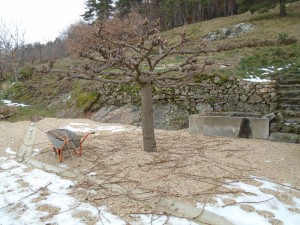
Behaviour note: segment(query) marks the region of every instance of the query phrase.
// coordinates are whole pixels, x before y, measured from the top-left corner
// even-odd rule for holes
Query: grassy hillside
[[[216,49],[222,47],[224,51],[210,53],[204,55],[198,54],[199,62],[208,59],[214,61],[215,65],[206,73],[211,75],[234,76],[245,77],[251,75],[263,77],[269,77],[275,74],[288,74],[290,70],[298,70],[300,66],[300,1],[287,5],[287,16],[283,18],[278,17],[279,9],[277,8],[263,14],[256,13],[252,14],[248,12],[244,14],[210,20],[174,29],[163,33],[169,43],[174,43],[182,29],[186,30],[191,40],[190,50],[194,50],[199,48],[205,44],[207,49]],[[20,118],[27,119],[34,114],[45,116],[49,115],[53,115],[52,111],[66,107],[73,107],[84,108],[85,111],[89,110],[90,102],[95,100],[96,83],[85,81],[70,81],[66,78],[62,78],[72,66],[83,65],[87,62],[78,58],[68,57],[57,61],[54,65],[53,74],[43,74],[36,72],[29,73],[24,81],[11,86],[9,82],[5,82],[1,84],[0,98],[8,98],[15,101],[33,105],[33,109],[20,109],[21,113]],[[251,31],[237,35],[231,38],[209,41],[203,41],[203,38],[211,32],[219,33],[220,29],[229,27],[241,23],[250,23],[255,26]],[[179,63],[182,59],[179,55],[172,58],[162,63],[165,64],[174,64]],[[64,103],[63,99],[68,97],[71,90],[76,97],[68,106]],[[46,65],[39,65],[35,68],[39,69]],[[49,107],[50,103],[54,103]]]
[[[215,49],[221,47],[228,50],[216,53],[212,53],[198,56],[200,62],[206,59],[216,62],[216,64],[211,72],[213,75],[221,73],[224,75],[231,75],[243,77],[247,76],[247,72],[259,76],[263,73],[258,69],[262,68],[275,67],[274,69],[283,68],[290,64],[293,64],[286,69],[294,69],[300,67],[300,1],[287,5],[287,16],[283,18],[279,17],[279,7],[262,14],[256,13],[252,14],[249,12],[239,15],[214,19],[170,30],[163,33],[170,44],[174,43],[178,40],[180,32],[185,29],[191,41],[190,50],[202,49],[203,44],[207,45],[206,49]],[[255,27],[251,31],[237,35],[232,38],[223,39],[212,41],[203,41],[203,37],[212,32],[218,32],[220,29],[229,27],[241,23],[252,23]],[[80,61],[68,58],[57,62],[55,68],[65,69],[72,65],[84,63]],[[182,59],[179,55],[174,57],[163,62],[163,64],[172,64],[180,63]],[[227,67],[220,69],[220,65],[231,65]]]
[[[191,38],[192,44],[191,49],[197,49],[201,43],[204,36],[212,32],[241,23],[250,23],[256,26],[251,31],[237,35],[232,38],[210,41],[205,43],[208,47],[213,49],[221,46],[221,47],[233,50],[216,53],[212,53],[206,56],[208,58],[220,64],[231,65],[225,69],[215,71],[215,73],[221,73],[244,77],[248,74],[252,72],[259,76],[263,73],[257,69],[262,68],[275,67],[276,69],[291,64],[290,69],[300,68],[300,1],[287,5],[287,16],[283,18],[279,17],[279,7],[262,14],[256,13],[252,14],[249,12],[239,15],[222,18],[218,18],[211,20],[190,25],[184,27]],[[165,32],[166,38],[171,42],[175,42],[178,34],[183,28],[179,28]]]

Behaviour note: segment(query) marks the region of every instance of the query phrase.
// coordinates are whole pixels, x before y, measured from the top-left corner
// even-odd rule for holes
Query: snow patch
[[[253,82],[271,82],[271,80],[267,79],[262,79],[259,77],[252,75],[248,76],[251,78],[244,79],[242,80]]]
[[[2,100],[0,101],[4,103],[2,104],[5,104],[7,106],[15,106],[19,107],[18,106],[22,107],[26,107],[31,105],[27,105],[22,103],[13,103],[12,101],[8,100]]]
[[[16,155],[16,152],[11,150],[11,148],[9,147],[4,150],[6,153],[13,155]]]
[[[88,176],[96,176],[98,174],[95,172],[91,172],[86,175]]]
[[[275,216],[271,219],[276,219],[282,221],[284,225],[288,225],[291,224],[296,225],[300,225],[300,214],[295,212],[290,209],[295,209],[295,211],[300,208],[300,198],[294,197],[291,198],[293,203],[289,205],[281,201],[274,195],[269,193],[280,193],[288,195],[287,191],[291,189],[265,180],[259,179],[254,178],[254,180],[262,184],[258,187],[253,185],[247,184],[240,182],[235,182],[225,186],[229,188],[238,188],[243,190],[247,193],[252,193],[251,195],[243,194],[236,196],[231,194],[225,195],[217,195],[215,199],[218,203],[214,205],[210,204],[205,205],[205,209],[209,211],[213,212],[225,218],[232,223],[237,225],[241,224],[246,225],[262,225],[271,224],[267,217],[259,214],[258,211],[266,211]],[[241,205],[248,205],[253,207],[256,210],[252,212],[247,212],[241,208]],[[223,204],[225,199],[231,199],[237,202],[236,204],[230,205]],[[197,207],[201,208],[204,206],[201,204],[197,204]],[[263,192],[262,190],[271,190],[267,193]]]
[[[74,132],[80,132],[85,133],[93,131],[109,131],[113,133],[116,132],[120,132],[128,130],[123,126],[119,125],[106,125],[104,124],[100,126],[92,126],[88,124],[74,123],[70,123],[70,124],[62,128],[70,130]]]
[[[105,131],[118,132],[125,131],[126,129],[122,126],[100,126],[96,128],[98,129],[97,130],[101,131]]]
[[[34,169],[28,172],[23,169],[27,168],[13,160],[9,160],[0,164],[1,169],[0,176],[1,181],[0,184],[0,224],[71,224],[76,225],[89,223],[85,218],[80,218],[73,215],[76,213],[82,211],[87,212],[97,220],[97,225],[104,224],[109,224],[124,225],[127,223],[117,216],[112,214],[107,211],[105,206],[96,207],[84,202],[78,201],[70,195],[74,183],[72,181],[64,179],[56,175],[38,169]],[[50,213],[39,211],[38,208],[45,205],[50,205],[57,208],[60,212],[42,222],[41,218],[48,216]],[[98,220],[98,212],[100,213],[103,223]],[[1,157],[0,160],[3,161],[7,157]]]

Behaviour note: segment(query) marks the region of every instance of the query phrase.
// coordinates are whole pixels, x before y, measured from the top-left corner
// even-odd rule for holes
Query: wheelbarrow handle
[[[80,143],[81,145],[90,134],[95,134],[95,132],[90,132],[86,134],[81,141]]]

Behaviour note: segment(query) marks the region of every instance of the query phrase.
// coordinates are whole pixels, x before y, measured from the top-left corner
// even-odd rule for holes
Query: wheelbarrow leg
[[[80,147],[79,156],[83,155],[82,154],[82,146],[80,142]]]
[[[58,159],[60,163],[62,162],[63,158],[63,149],[67,141],[65,141],[64,144],[63,144],[61,149],[53,147],[54,152],[58,155]]]
[[[62,154],[63,154],[63,150],[62,149],[58,149],[59,151],[59,156],[58,154],[59,160],[60,164],[61,163],[63,159]]]
[[[57,148],[53,147],[53,151],[58,155],[59,153]]]
[[[80,144],[79,156],[83,155],[82,154],[82,144],[85,140],[90,134],[94,134],[96,132],[90,132],[86,134],[81,141]]]
[[[62,161],[62,149],[57,148],[53,147],[54,152],[58,155],[58,159],[61,164]]]

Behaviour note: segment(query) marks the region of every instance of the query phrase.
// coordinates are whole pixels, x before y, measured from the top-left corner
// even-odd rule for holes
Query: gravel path
[[[114,126],[114,132],[108,129],[96,132],[93,136],[89,136],[84,143],[84,152],[82,157],[65,152],[63,164],[59,164],[44,131],[60,127],[71,126],[83,129],[88,126],[96,130],[101,124],[85,119],[54,119],[48,118],[37,122],[37,130],[34,146],[36,150],[32,156],[33,159],[55,165],[96,178],[100,178],[109,183],[121,184],[129,190],[138,188],[150,191],[162,196],[174,199],[194,205],[200,202],[205,204],[214,203],[214,196],[225,193],[238,195],[242,193],[245,194],[243,190],[224,187],[224,184],[235,181],[239,181],[256,186],[262,185],[259,181],[270,180],[274,183],[283,184],[294,187],[288,194],[300,198],[300,144],[274,142],[263,140],[226,138],[197,135],[189,135],[188,130],[172,131],[156,130],[156,136],[158,153],[147,153],[142,151],[142,138],[141,129],[133,126],[113,124],[106,124],[107,128]],[[77,184],[77,190],[73,195],[95,204],[108,205],[111,211],[128,220],[130,219],[129,214],[142,212],[147,213],[152,212],[144,204],[124,196],[115,195],[111,190],[106,190],[90,182],[82,182]],[[14,123],[0,122],[0,150],[9,147],[16,149],[20,147],[31,122],[20,122]],[[280,198],[287,204],[292,204],[287,194]],[[234,204],[233,200],[228,199],[227,204]],[[97,190],[96,196],[92,190]],[[272,192],[268,189],[264,192]],[[246,204],[245,210],[249,209]],[[118,126],[122,128],[118,130]]]

